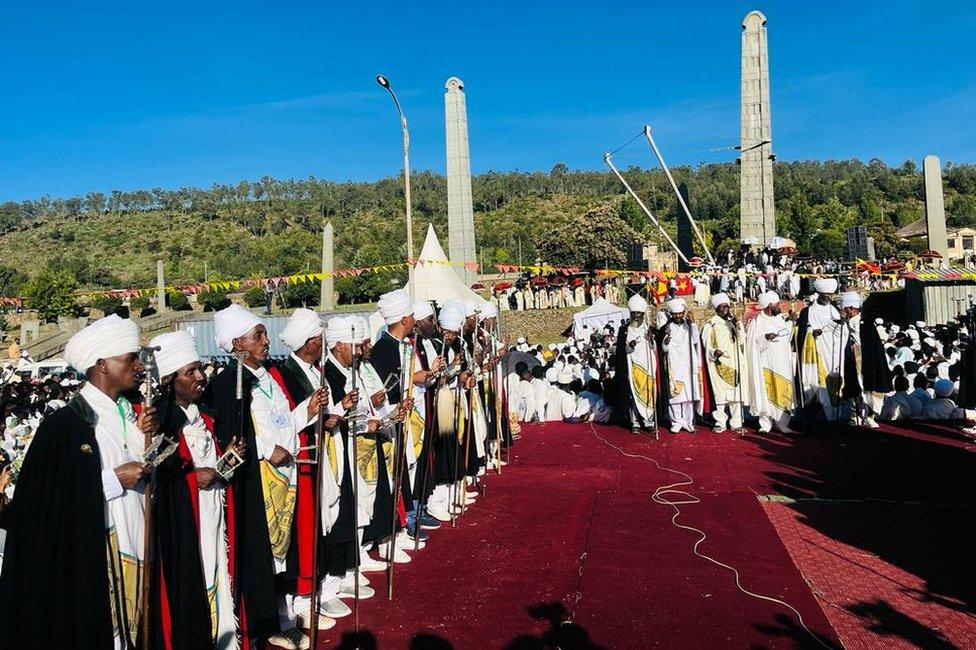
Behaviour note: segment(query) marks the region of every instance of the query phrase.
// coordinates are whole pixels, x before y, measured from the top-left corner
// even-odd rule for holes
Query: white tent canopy
[[[579,312],[574,315],[574,331],[579,333],[585,325],[592,329],[601,329],[610,322],[616,329],[623,320],[629,319],[629,310],[614,305],[599,296],[591,306]]]
[[[441,306],[447,301],[455,299],[476,299],[479,305],[484,304],[485,300],[466,285],[450,263],[440,244],[432,225],[429,225],[424,245],[414,268],[414,295],[416,300],[427,300],[435,302]]]

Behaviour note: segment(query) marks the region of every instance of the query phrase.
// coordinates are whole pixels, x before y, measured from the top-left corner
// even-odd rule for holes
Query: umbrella
[[[794,255],[794,260],[799,261],[805,261],[813,259],[813,254],[806,252],[799,252]]]
[[[796,244],[793,240],[783,237],[777,236],[772,238],[767,242],[766,247],[767,249],[776,250],[786,248],[791,248],[796,249]]]
[[[883,265],[881,268],[885,271],[896,271],[901,270],[905,268],[905,264],[903,262],[896,260],[891,260]]]
[[[505,376],[515,372],[516,365],[520,362],[525,362],[530,370],[535,366],[542,365],[536,356],[527,353],[515,350],[510,350],[501,360],[503,372]]]
[[[704,261],[701,257],[696,256],[689,259],[689,265],[695,268],[701,267]]]
[[[473,290],[481,290],[485,288],[481,283],[473,283],[470,288]]]
[[[511,282],[499,282],[493,286],[493,291],[501,291],[509,289],[513,286]]]
[[[793,255],[796,251],[796,247],[787,246],[779,249],[778,248],[778,252],[782,255]]]
[[[923,252],[918,257],[929,259],[941,259],[943,256],[937,251],[929,249]]]
[[[531,280],[531,284],[537,286],[546,286],[550,283],[546,278],[541,276],[537,276]]]
[[[742,245],[754,245],[758,243],[758,238],[754,236],[749,236],[742,239]]]

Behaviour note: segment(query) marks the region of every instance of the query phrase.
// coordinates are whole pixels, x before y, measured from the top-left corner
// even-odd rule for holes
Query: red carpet
[[[457,525],[431,532],[431,542],[407,565],[397,565],[395,600],[387,601],[384,575],[369,574],[378,596],[361,604],[362,637],[353,645],[351,616],[320,636],[320,648],[564,648],[606,648],[819,647],[784,606],[749,598],[735,587],[731,573],[692,554],[696,534],[670,525],[671,509],[648,498],[659,485],[677,480],[645,460],[626,457],[596,438],[589,425],[550,424],[527,426],[502,476],[487,476],[487,493]],[[970,573],[974,527],[972,478],[976,473],[976,453],[948,429],[920,425],[920,431],[834,429],[822,435],[794,437],[723,434],[663,435],[659,442],[611,427],[595,427],[601,436],[630,453],[645,455],[695,478],[690,490],[702,503],[683,507],[679,522],[703,529],[709,535],[699,550],[739,569],[744,588],[787,601],[801,612],[807,626],[828,643],[837,645],[836,627],[845,643],[878,647],[894,641],[957,641],[970,630],[960,622],[973,617],[975,601]],[[869,554],[875,559],[858,569],[884,574],[884,580],[857,573],[850,557]],[[786,503],[761,502],[756,495],[784,495],[798,501]],[[880,500],[913,503],[879,510]],[[843,556],[839,562],[825,562],[822,552]],[[932,626],[943,627],[927,637],[923,631]],[[852,605],[840,615],[832,609]]]

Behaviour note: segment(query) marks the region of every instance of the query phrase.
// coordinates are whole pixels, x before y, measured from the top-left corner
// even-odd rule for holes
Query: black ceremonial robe
[[[251,636],[263,638],[273,635],[280,630],[275,583],[273,555],[268,531],[260,469],[260,460],[257,453],[253,423],[250,413],[254,375],[245,368],[243,374],[243,424],[240,417],[240,409],[235,390],[237,363],[236,359],[208,385],[202,401],[213,412],[216,438],[222,448],[226,448],[232,438],[242,433],[246,448],[246,458],[231,479],[235,500],[235,522],[236,566],[231,569],[235,579],[236,596],[244,602],[244,616],[240,623],[241,629]]]
[[[392,478],[389,474],[386,462],[386,453],[381,435],[378,431],[376,434],[363,436],[359,444],[374,444],[376,449],[378,475],[372,520],[365,529],[363,535],[364,541],[379,540],[392,534],[391,523],[393,515]],[[392,406],[401,402],[401,390],[399,381],[386,384],[391,376],[400,377],[401,369],[400,342],[385,330],[374,345],[368,362],[376,372],[381,382],[390,386],[387,392],[387,399]],[[412,504],[412,496],[410,492],[409,480],[401,480],[401,495],[405,504]],[[360,399],[371,399],[369,395],[361,394]],[[402,471],[407,474],[405,466]]]
[[[0,524],[7,532],[3,570],[0,574],[0,649],[23,650],[64,648],[102,650],[113,646],[113,625],[109,597],[109,567],[106,560],[105,499],[101,476],[102,468],[94,428],[95,415],[83,397],[75,396],[68,404],[43,420],[29,448],[18,479],[15,496],[3,514]]]
[[[340,436],[343,444],[343,452],[340,458],[336,459],[337,466],[341,468],[340,499],[337,519],[323,540],[322,553],[322,570],[332,576],[343,577],[347,571],[356,568],[357,522],[357,513],[353,482],[354,472],[359,470],[349,463],[351,454],[350,447],[354,445],[347,420],[343,419],[332,435]],[[330,399],[337,403],[346,395],[346,376],[330,360],[325,363],[324,371],[330,394]],[[369,444],[368,439],[361,439],[362,444]]]

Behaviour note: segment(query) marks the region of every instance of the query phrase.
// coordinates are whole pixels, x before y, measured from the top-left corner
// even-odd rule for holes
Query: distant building
[[[627,266],[628,270],[651,271],[675,271],[677,267],[677,257],[673,251],[660,251],[660,245],[655,242],[632,242],[628,245],[627,256]]]
[[[969,260],[976,257],[976,229],[969,227],[962,227],[946,226],[948,256],[948,260]],[[895,235],[904,240],[924,239],[927,237],[926,220],[922,218],[898,230]]]

